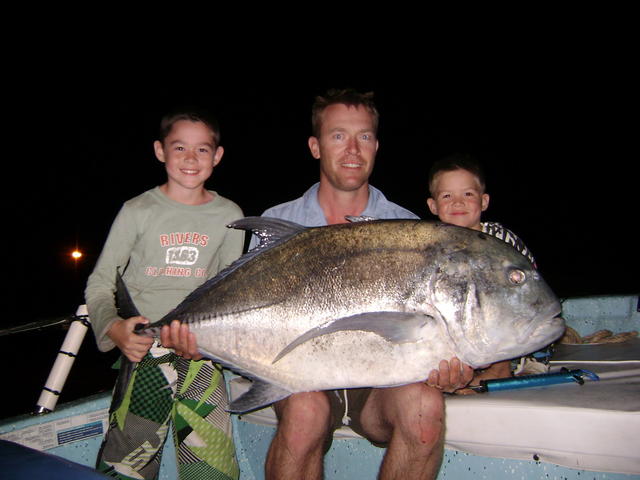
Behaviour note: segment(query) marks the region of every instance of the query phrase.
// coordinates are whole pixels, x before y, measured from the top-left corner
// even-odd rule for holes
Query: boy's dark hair
[[[331,89],[323,96],[317,96],[312,107],[312,135],[319,139],[320,134],[322,113],[328,106],[336,104],[343,104],[350,107],[357,107],[361,106],[367,109],[373,118],[374,128],[374,134],[378,130],[379,114],[373,100],[374,92],[361,93],[353,89]]]
[[[195,122],[202,122],[212,131],[215,144],[216,147],[220,145],[220,129],[218,121],[211,113],[204,109],[193,107],[182,107],[173,110],[165,114],[161,119],[159,133],[159,139],[163,144],[165,139],[169,134],[174,124],[179,121],[184,120]]]
[[[458,153],[454,153],[438,160],[433,164],[429,172],[428,181],[429,190],[432,197],[435,197],[434,184],[434,180],[439,173],[453,171],[461,169],[466,170],[475,176],[478,180],[482,191],[486,189],[486,179],[482,167],[476,158],[469,154]]]

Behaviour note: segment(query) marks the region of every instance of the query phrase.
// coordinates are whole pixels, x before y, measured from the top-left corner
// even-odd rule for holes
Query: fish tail
[[[111,403],[110,414],[116,411],[122,404],[124,399],[137,363],[130,360],[124,355],[121,355],[120,362],[120,368],[114,389]]]
[[[110,413],[116,411],[121,405],[123,401],[137,363],[130,360],[124,355],[120,356],[120,368],[113,394]],[[116,273],[116,302],[119,315],[125,319],[135,316],[139,316],[139,313],[133,301],[123,280],[118,266]],[[134,327],[136,332],[146,326],[143,324],[138,324]]]
[[[121,275],[118,267],[116,271],[116,303],[119,315],[123,318],[129,318],[135,316],[139,316],[140,314],[135,305]]]

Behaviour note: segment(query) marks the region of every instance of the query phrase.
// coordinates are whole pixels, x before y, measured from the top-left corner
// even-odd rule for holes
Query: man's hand
[[[194,334],[190,332],[188,324],[182,323],[178,320],[174,320],[168,325],[163,325],[161,332],[161,344],[166,347],[173,348],[176,354],[181,356],[186,359],[199,360],[204,357],[198,352],[196,339]]]
[[[136,362],[140,362],[144,357],[150,348],[154,341],[151,337],[135,334],[134,329],[137,324],[149,324],[149,320],[141,316],[136,316],[126,320],[119,318],[113,323],[107,332],[107,335],[130,361]]]
[[[468,385],[473,376],[473,369],[469,366],[461,362],[457,357],[453,357],[450,361],[442,360],[439,364],[439,369],[431,371],[427,380],[426,384],[430,386],[449,393],[453,392]]]
[[[511,376],[510,361],[506,361],[498,362],[491,365],[485,369],[474,373],[471,383],[473,385],[480,385],[480,380],[487,380],[499,378],[507,378]],[[476,394],[477,392],[469,388],[464,388],[456,392],[456,394],[463,395]]]

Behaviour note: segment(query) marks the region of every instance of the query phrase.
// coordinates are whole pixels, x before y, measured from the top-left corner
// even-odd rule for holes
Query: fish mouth
[[[565,327],[564,320],[560,318],[561,308],[559,303],[552,305],[543,312],[538,314],[531,319],[528,326],[517,336],[516,340],[519,344],[532,343],[532,341],[540,340],[544,341],[548,340],[547,344],[552,342],[558,338],[563,332]]]

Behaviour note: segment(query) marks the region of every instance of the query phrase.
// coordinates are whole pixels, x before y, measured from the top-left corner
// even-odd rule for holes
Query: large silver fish
[[[248,217],[234,223],[229,227],[251,230],[262,239],[260,245],[192,293],[180,305],[161,320],[141,330],[140,334],[157,335],[161,326],[175,319],[189,323],[201,353],[254,381],[251,390],[230,405],[230,411],[242,412],[261,407],[297,392],[356,387],[387,387],[423,381],[441,360],[456,356],[473,368],[531,353],[551,343],[563,333],[565,323],[557,317],[561,304],[526,257],[506,243],[477,231],[434,222],[410,220],[381,220],[311,228],[272,218]]]

